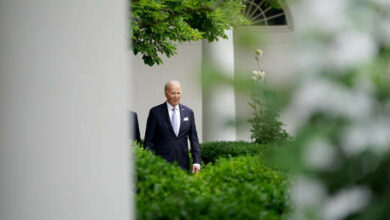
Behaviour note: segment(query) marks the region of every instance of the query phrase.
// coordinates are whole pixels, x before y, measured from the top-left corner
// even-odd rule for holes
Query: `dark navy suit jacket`
[[[169,115],[166,101],[164,103],[154,107],[150,110],[147,122],[144,143],[145,148],[151,149],[158,155],[162,157],[167,161],[171,163],[177,161],[180,166],[185,169],[189,169],[188,140],[190,140],[193,163],[201,164],[200,148],[195,123],[194,114],[191,109],[179,103],[180,115],[180,124],[179,133],[177,137],[174,132]]]

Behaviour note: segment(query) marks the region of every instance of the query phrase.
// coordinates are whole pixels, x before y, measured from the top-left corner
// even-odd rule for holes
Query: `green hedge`
[[[266,145],[261,145],[261,144],[240,141],[236,142],[210,142],[201,144],[201,155],[203,163],[207,164],[208,163],[214,163],[217,159],[222,157],[224,158],[240,156],[249,155],[255,155],[264,156],[270,151],[270,147]]]
[[[136,208],[137,219],[261,219],[283,219],[288,210],[287,187],[287,178],[281,173],[265,166],[260,156],[241,156],[234,158],[224,158],[219,160],[213,165],[207,165],[199,174],[193,175],[187,173],[177,166],[167,163],[161,158],[140,148],[136,148]]]

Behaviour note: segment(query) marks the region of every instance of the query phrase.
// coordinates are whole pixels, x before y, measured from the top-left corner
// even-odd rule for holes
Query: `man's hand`
[[[193,164],[192,173],[199,173],[200,169],[200,164]]]

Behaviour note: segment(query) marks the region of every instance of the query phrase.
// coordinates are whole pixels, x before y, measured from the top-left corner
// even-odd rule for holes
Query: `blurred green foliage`
[[[346,141],[348,129],[365,129],[376,125],[381,126],[381,122],[389,122],[390,110],[388,106],[390,95],[390,76],[387,72],[389,67],[390,50],[384,48],[378,55],[378,59],[366,66],[350,71],[344,75],[336,75],[320,76],[332,79],[336,83],[350,89],[355,89],[362,76],[372,84],[373,112],[369,117],[356,120],[321,109],[312,112],[305,123],[301,125],[299,131],[293,140],[277,154],[278,161],[297,176],[303,176],[320,181],[329,198],[336,197],[341,192],[352,187],[359,187],[370,192],[369,202],[358,210],[345,214],[346,216],[339,219],[388,219],[390,212],[389,206],[390,202],[390,144],[383,135],[381,143],[376,143],[371,140],[378,138],[375,133],[384,131],[375,130],[368,136],[363,133],[361,149],[355,148],[356,152],[349,152]],[[319,207],[311,207],[310,212],[317,213],[317,217],[313,218],[307,213],[305,219],[325,219],[321,214],[324,203]],[[320,149],[313,140],[320,140],[328,149]],[[325,158],[329,157],[323,165],[313,162],[313,158],[319,158],[314,160],[322,161],[321,157]],[[369,133],[371,129],[367,129],[365,133]],[[302,213],[303,209],[296,212]],[[382,62],[386,59],[387,63]]]
[[[299,122],[293,140],[277,154],[281,164],[290,169],[296,180],[292,187],[292,199],[295,209],[292,219],[306,220],[319,219],[359,219],[376,220],[389,219],[390,213],[390,100],[390,47],[388,23],[390,16],[390,9],[388,1],[348,1],[340,0],[338,5],[337,9],[343,9],[332,15],[347,24],[326,30],[327,15],[322,18],[325,25],[319,26],[302,20],[297,34],[303,34],[307,37],[299,40],[296,51],[305,51],[313,57],[322,57],[320,63],[311,63],[310,67],[298,67],[295,71],[297,81],[295,89],[289,94],[291,102],[287,110],[292,112],[291,116]],[[300,0],[295,7],[308,12],[313,8],[310,1]],[[313,197],[304,194],[305,189],[312,189]],[[339,40],[348,35],[348,41],[343,41],[341,49]],[[362,42],[369,42],[370,47],[364,47]],[[361,13],[367,16],[361,18]],[[348,52],[349,60],[345,57]],[[355,44],[348,45],[349,41]],[[340,56],[336,58],[329,55]]]
[[[190,175],[174,164],[170,164],[161,158],[137,146],[135,150],[136,160],[136,211],[137,219],[262,219],[284,219],[289,211],[289,201],[287,189],[289,182],[286,175],[267,166],[260,155],[250,156],[240,156],[232,158],[221,158],[214,165],[205,165],[199,174]]]

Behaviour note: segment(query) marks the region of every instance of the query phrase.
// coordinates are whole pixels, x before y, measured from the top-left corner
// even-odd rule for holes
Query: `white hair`
[[[179,84],[181,87],[181,83],[179,81],[175,80],[171,80],[171,81],[166,82],[164,86],[164,92],[167,92],[170,85],[173,84]]]

